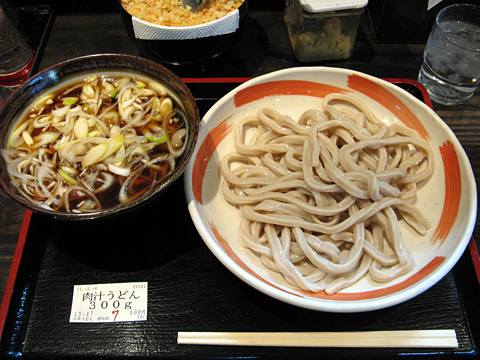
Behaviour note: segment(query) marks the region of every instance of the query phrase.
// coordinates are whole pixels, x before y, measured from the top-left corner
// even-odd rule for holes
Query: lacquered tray
[[[9,281],[12,291],[5,295],[3,307],[4,326],[0,347],[0,358],[38,359],[143,357],[147,358],[184,359],[268,358],[273,359],[394,358],[408,354],[418,358],[436,356],[442,358],[477,358],[480,318],[478,307],[480,289],[476,275],[471,252],[467,251],[453,270],[427,292],[403,304],[382,310],[356,314],[333,314],[300,309],[268,297],[245,284],[226,269],[210,252],[202,241],[190,219],[183,191],[183,183],[180,179],[165,196],[128,215],[91,223],[58,221],[27,211]],[[177,345],[177,334],[181,331],[285,331],[292,332],[315,331],[360,331],[410,329],[455,329],[459,344],[458,349],[346,348],[293,348]],[[148,317],[146,321],[106,323],[69,323],[73,285],[113,283],[148,282]],[[222,96],[246,79],[185,79],[196,98],[202,115]],[[424,101],[430,103],[421,88],[409,80],[389,79]]]

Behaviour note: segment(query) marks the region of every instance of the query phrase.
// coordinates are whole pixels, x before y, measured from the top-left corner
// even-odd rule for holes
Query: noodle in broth
[[[358,99],[349,95],[331,94],[324,99],[322,108],[305,111],[297,121],[270,108],[263,108],[254,116],[243,118],[235,124],[235,152],[225,155],[221,160],[222,192],[228,202],[238,207],[242,215],[240,236],[245,245],[260,256],[262,263],[267,267],[282,274],[289,283],[306,291],[333,293],[352,285],[368,274],[375,282],[388,282],[412,270],[414,266],[414,259],[403,243],[398,221],[400,217],[420,234],[425,234],[431,224],[413,204],[416,198],[417,183],[430,177],[434,166],[432,149],[414,131],[397,122],[391,125],[384,124]]]
[[[74,213],[86,213],[129,203],[145,194],[161,183],[175,168],[175,159],[182,155],[187,143],[187,120],[174,95],[164,86],[154,81],[141,79],[128,75],[109,76],[105,75],[92,75],[87,78],[44,96],[31,105],[26,116],[15,127],[9,136],[8,148],[1,151],[7,164],[11,182],[26,198],[49,209]]]

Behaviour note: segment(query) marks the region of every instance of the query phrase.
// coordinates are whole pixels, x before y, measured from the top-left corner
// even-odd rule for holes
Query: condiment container
[[[361,17],[369,0],[286,0],[284,18],[295,55],[299,61],[306,62],[346,59],[351,56]]]

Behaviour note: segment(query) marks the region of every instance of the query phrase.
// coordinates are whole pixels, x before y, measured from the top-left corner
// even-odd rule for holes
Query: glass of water
[[[480,6],[466,4],[455,4],[444,8],[438,14],[424,50],[424,60],[418,76],[418,81],[425,86],[432,101],[446,105],[458,105],[464,103],[473,95],[479,84],[480,78]]]
[[[3,8],[0,5],[0,87],[14,87],[19,85],[28,78],[34,59],[33,53],[32,51],[19,31],[14,24],[6,14]]]

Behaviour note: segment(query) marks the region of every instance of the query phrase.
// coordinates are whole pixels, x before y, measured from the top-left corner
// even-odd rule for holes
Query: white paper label
[[[70,318],[70,322],[79,323],[122,322],[129,321],[145,321],[147,317],[148,282],[136,282],[134,283],[125,283],[82,285],[78,285],[74,286]]]

